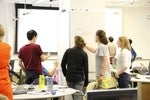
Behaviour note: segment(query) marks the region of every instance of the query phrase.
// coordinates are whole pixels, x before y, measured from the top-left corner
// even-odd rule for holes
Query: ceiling
[[[106,0],[105,4],[106,4],[107,7],[150,7],[150,0]]]
[[[106,7],[150,7],[150,0],[105,0],[105,3]],[[42,6],[47,6],[51,5],[58,6],[59,4],[59,0],[42,0],[40,1],[42,2],[37,2],[41,0],[39,0],[2,0],[9,3],[21,3],[32,4],[36,4],[34,5],[38,4],[39,5],[40,4]]]

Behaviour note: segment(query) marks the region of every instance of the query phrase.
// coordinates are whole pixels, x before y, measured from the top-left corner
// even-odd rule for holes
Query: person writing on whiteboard
[[[130,74],[131,59],[131,49],[129,41],[127,38],[128,37],[121,36],[123,37],[119,37],[117,44],[120,49],[121,47],[121,50],[119,54],[118,53],[117,62],[117,72],[115,74],[116,79],[117,77],[119,88],[129,88],[130,82],[130,77],[129,72]]]
[[[108,39],[107,39],[105,31],[101,30],[97,30],[95,40],[98,44],[98,48],[96,49],[94,49],[86,45],[85,48],[86,48],[93,53],[95,53],[96,67],[96,75],[97,87],[95,87],[100,89],[103,88],[110,88],[110,84],[111,74],[109,66],[110,66],[109,54],[108,45],[107,47],[108,41]]]
[[[9,63],[11,55],[11,49],[10,45],[6,44],[8,43],[3,42],[3,38],[5,34],[5,32],[3,27],[0,23],[0,94],[4,95],[5,96],[10,100],[13,100],[13,93],[11,85],[11,83],[9,75]]]
[[[85,43],[82,37],[78,36],[75,36],[74,40],[75,44],[76,45],[72,48],[67,49],[64,54],[62,60],[61,64],[63,75],[65,76],[67,83],[68,87],[78,90],[82,91],[83,90],[83,86],[86,86],[88,83],[88,59],[87,54],[83,49],[85,45]],[[79,96],[75,94],[74,96],[73,94],[73,100],[82,100],[82,96],[80,94]]]
[[[48,55],[44,54],[43,53],[43,52],[40,46],[41,45],[35,44],[37,37],[37,32],[35,30],[31,30],[27,32],[27,38],[29,43],[20,48],[18,55],[19,61],[19,65],[24,72],[25,72],[26,76],[25,84],[31,84],[35,79],[39,78],[39,75],[42,74],[42,68],[41,61],[43,61],[49,58],[50,57],[50,53],[46,54]]]

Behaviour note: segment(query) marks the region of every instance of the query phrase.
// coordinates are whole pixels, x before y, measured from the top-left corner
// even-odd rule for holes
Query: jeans
[[[34,80],[39,78],[39,74],[33,70],[31,71],[26,71],[25,74],[26,72],[26,77],[25,84],[31,84]]]
[[[80,93],[76,93],[72,95],[73,99],[74,100],[83,100],[83,96],[82,93],[81,93],[82,91],[83,89],[84,81],[80,82],[68,82],[67,80],[67,84],[69,88],[74,88],[72,89],[80,90],[81,92],[78,92]]]
[[[129,88],[130,84],[130,79],[131,79],[130,75],[124,72],[125,73],[120,74],[118,79],[116,80],[118,80],[119,88]]]

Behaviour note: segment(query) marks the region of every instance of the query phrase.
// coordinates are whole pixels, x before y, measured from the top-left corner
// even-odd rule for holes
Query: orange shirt
[[[7,43],[1,42],[0,43],[0,94],[2,94],[8,97],[10,99],[8,100],[13,100],[13,95],[12,91],[11,82],[9,76],[9,72],[8,68],[10,57],[10,52],[11,48]]]

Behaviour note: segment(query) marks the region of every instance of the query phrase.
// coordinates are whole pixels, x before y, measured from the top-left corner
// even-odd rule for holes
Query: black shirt
[[[65,79],[69,82],[78,82],[85,81],[85,85],[89,84],[87,83],[88,81],[88,59],[86,51],[85,53],[82,49],[75,47],[67,49],[65,53],[64,54],[61,64],[62,69],[63,73],[63,75],[67,78]]]

